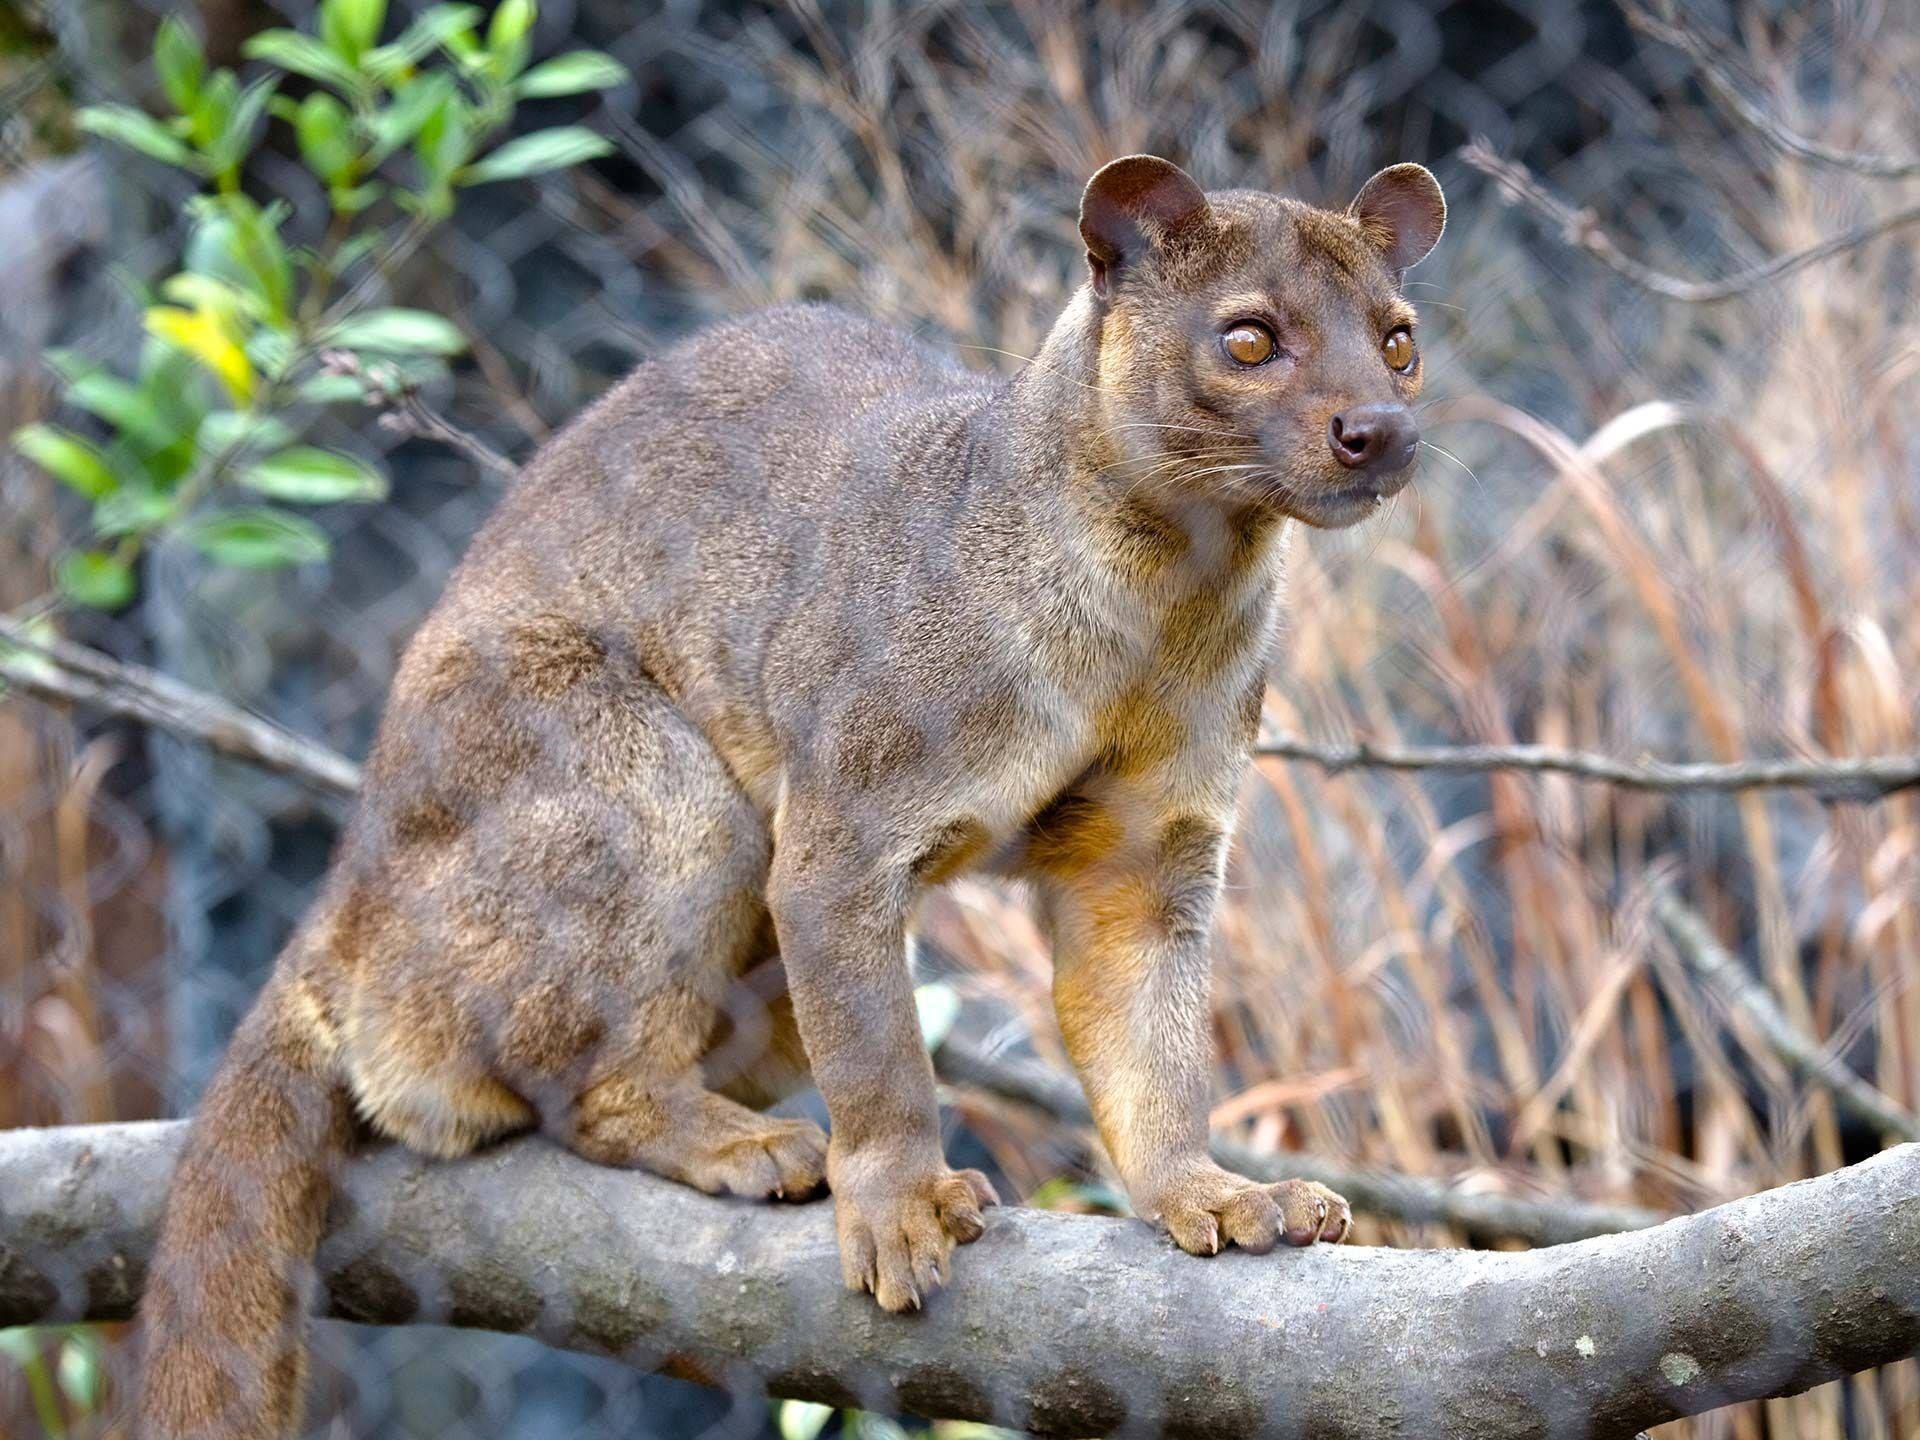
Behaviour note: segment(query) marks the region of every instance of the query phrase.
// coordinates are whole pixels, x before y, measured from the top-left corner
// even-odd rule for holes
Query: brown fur
[[[946,1167],[906,961],[908,923],[921,890],[980,865],[1030,879],[1053,938],[1059,1020],[1113,1158],[1138,1208],[1195,1252],[1344,1235],[1346,1207],[1316,1186],[1256,1186],[1207,1160],[1208,932],[1267,660],[1281,521],[1351,524],[1402,479],[1343,471],[1328,448],[1329,417],[1344,406],[1410,401],[1420,376],[1386,369],[1381,336],[1412,319],[1396,274],[1438,236],[1439,191],[1417,166],[1382,172],[1350,216],[1246,191],[1206,195],[1167,163],[1133,156],[1094,177],[1082,215],[1091,272],[1033,364],[1004,386],[965,371],[899,331],[817,306],[775,310],[710,329],[642,368],[546,446],[480,536],[403,660],[368,766],[365,794],[324,888],[209,1092],[179,1172],[144,1308],[149,1347],[139,1432],[153,1440],[287,1434],[297,1412],[306,1293],[331,1170],[350,1150],[353,1120],[435,1156],[536,1125],[595,1162],[646,1168],[709,1190],[797,1199],[831,1182],[846,1282],[904,1309],[944,1279],[950,1245],[978,1236],[990,1185]],[[756,1111],[810,1074],[826,1098],[834,1133]],[[1266,324],[1284,352],[1267,366],[1239,368],[1220,347],[1223,326]]]

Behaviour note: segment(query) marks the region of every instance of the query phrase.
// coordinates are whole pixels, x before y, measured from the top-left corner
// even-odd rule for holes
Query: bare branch
[[[1652,908],[1692,972],[1732,1011],[1752,1025],[1766,1045],[1785,1062],[1799,1080],[1830,1091],[1839,1106],[1879,1134],[1909,1141],[1920,1141],[1920,1119],[1864,1079],[1791,1022],[1779,1008],[1769,991],[1748,973],[1740,961],[1719,944],[1705,922],[1662,880],[1652,891]]]
[[[457,425],[427,405],[415,389],[409,388],[391,399],[390,406],[380,417],[380,425],[400,434],[430,438],[461,452],[508,484],[518,481],[520,470],[516,464],[470,431]]]
[[[140,721],[291,778],[328,795],[349,796],[358,791],[360,768],[330,749],[219,698],[147,668],[118,661],[96,651],[52,637],[39,636],[19,622],[0,615],[0,680],[7,689],[46,700],[79,704]]]
[[[1804,267],[1855,248],[1899,228],[1920,222],[1920,204],[1915,204],[1718,281],[1693,281],[1658,271],[1626,255],[1601,226],[1592,209],[1577,210],[1548,191],[1523,165],[1498,156],[1483,138],[1462,148],[1460,155],[1467,164],[1492,178],[1508,203],[1523,205],[1559,229],[1566,243],[1589,254],[1630,281],[1660,296],[1689,303],[1711,303],[1737,297]]]
[[[1729,70],[1714,55],[1711,42],[1688,27],[1631,3],[1624,6],[1629,22],[1647,34],[1682,51],[1694,62],[1707,86],[1739,120],[1783,152],[1810,162],[1842,169],[1870,178],[1900,180],[1920,175],[1920,158],[1883,155],[1832,146],[1796,132],[1746,95]]]
[[[1549,1246],[1653,1226],[1669,1217],[1643,1208],[1592,1203],[1570,1197],[1545,1200],[1461,1190],[1439,1180],[1374,1169],[1352,1167],[1335,1160],[1306,1154],[1263,1152],[1216,1139],[1212,1152],[1220,1163],[1250,1177],[1270,1181],[1292,1178],[1314,1180],[1338,1191],[1358,1211],[1412,1223],[1445,1223],[1486,1239],[1519,1239],[1536,1246]],[[950,1084],[975,1088],[1034,1107],[1066,1125],[1091,1126],[1092,1116],[1079,1083],[1042,1062],[989,1057],[957,1038],[948,1037],[934,1053],[936,1072]]]
[[[155,672],[68,642],[37,638],[21,623],[0,615],[0,682],[38,698],[82,704],[147,723],[335,794],[350,795],[358,788],[358,767],[337,753],[212,695]],[[1560,773],[1649,791],[1727,791],[1755,788],[1805,788],[1827,801],[1870,801],[1920,784],[1920,756],[1721,763],[1623,762],[1605,756],[1540,746],[1379,747],[1363,741],[1350,746],[1323,746],[1281,735],[1255,745],[1254,754],[1313,763],[1332,773],[1358,768],[1476,772],[1504,770]]]
[[[842,1288],[830,1204],[766,1206],[712,1199],[666,1181],[588,1164],[543,1141],[528,1138],[455,1162],[429,1162],[394,1146],[349,1167],[320,1260],[326,1313],[372,1324],[448,1323],[514,1333],[715,1384],[756,1385],[775,1395],[997,1423],[1048,1435],[1416,1435],[1437,1440],[1629,1436],[1642,1427],[1746,1399],[1794,1393],[1846,1373],[1893,1362],[1920,1349],[1920,1146],[1901,1146],[1854,1167],[1630,1234],[1523,1253],[1328,1247],[1194,1259],[1135,1222],[1014,1209],[991,1212],[983,1239],[954,1257],[953,1280],[919,1315],[890,1316]],[[0,1132],[0,1325],[124,1319],[133,1312],[184,1124],[134,1124]]]
[[[1382,747],[1363,741],[1347,746],[1320,746],[1296,737],[1282,736],[1260,741],[1253,753],[1316,764],[1331,773],[1357,768],[1466,772],[1509,771],[1556,773],[1647,791],[1729,791],[1772,788],[1805,788],[1827,801],[1870,801],[1920,784],[1920,756],[1894,756],[1839,760],[1784,760],[1719,763],[1647,761],[1630,763],[1591,753],[1534,745],[1480,746]]]

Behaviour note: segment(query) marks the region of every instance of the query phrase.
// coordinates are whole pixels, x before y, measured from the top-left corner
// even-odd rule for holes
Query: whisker
[[[1234,437],[1234,432],[1223,428],[1168,424],[1159,422],[1118,422],[1113,428],[1148,428],[1201,434],[1225,438]]]
[[[1093,473],[1102,474],[1131,466],[1149,466],[1137,479],[1181,466],[1219,460],[1233,460],[1254,453],[1249,448],[1240,448],[1190,452],[1162,452],[1157,454],[1122,458],[1099,468]]]
[[[1450,451],[1429,441],[1423,440],[1417,441],[1420,446],[1432,450],[1446,458],[1463,470],[1479,485],[1484,489],[1482,483],[1474,470]]]

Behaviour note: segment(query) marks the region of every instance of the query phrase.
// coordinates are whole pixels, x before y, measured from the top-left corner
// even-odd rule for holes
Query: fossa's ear
[[[1371,242],[1380,250],[1389,268],[1398,273],[1416,265],[1432,251],[1444,229],[1448,209],[1439,183],[1423,165],[1404,162],[1381,170],[1365,183],[1347,212],[1359,222]]]
[[[1132,155],[1109,163],[1092,176],[1082,198],[1079,226],[1085,244],[1094,291],[1105,299],[1117,272],[1184,231],[1207,220],[1210,212],[1204,193],[1186,173],[1168,161],[1149,155]]]

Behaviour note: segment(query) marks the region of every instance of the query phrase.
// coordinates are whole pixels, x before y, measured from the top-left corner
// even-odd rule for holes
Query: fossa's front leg
[[[796,797],[784,808],[767,892],[802,1039],[832,1120],[827,1162],[845,1282],[850,1289],[871,1291],[885,1310],[913,1309],[946,1278],[949,1250],[983,1233],[982,1207],[998,1203],[992,1186],[979,1171],[949,1169],[942,1150],[930,1059],[919,1029],[906,957],[906,916],[915,886],[898,862],[898,848],[857,832],[840,813]]]
[[[1209,1089],[1213,1058],[1209,1029],[1210,937],[1227,836],[1216,807],[1183,804],[1177,789],[1105,774],[1090,779],[1036,822],[1027,865],[1040,887],[1053,946],[1057,1016],[1103,1138],[1138,1213],[1164,1227],[1184,1250],[1212,1255],[1229,1242],[1262,1253],[1282,1238],[1294,1245],[1345,1239],[1352,1220],[1345,1200],[1317,1183],[1294,1180],[1264,1185],[1221,1168],[1208,1154]]]

